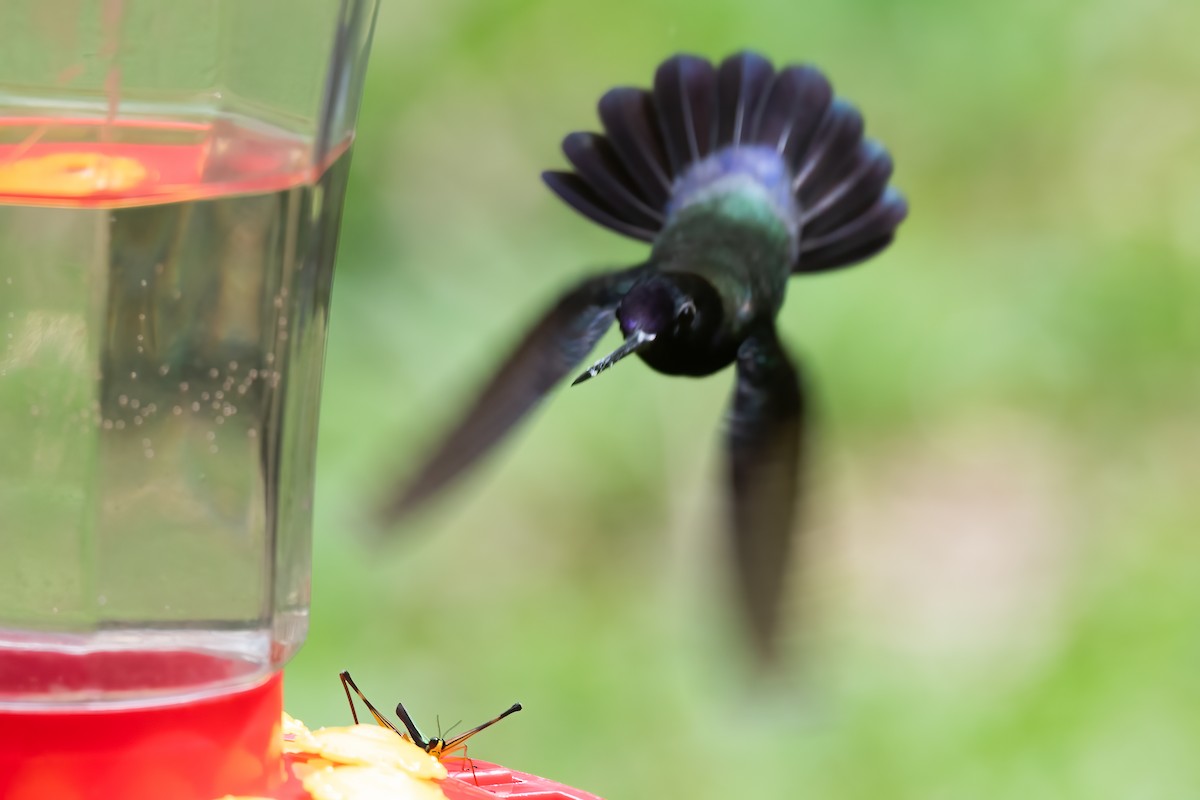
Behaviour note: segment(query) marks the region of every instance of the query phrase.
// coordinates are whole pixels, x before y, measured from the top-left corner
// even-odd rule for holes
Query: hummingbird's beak
[[[639,329],[635,329],[621,346],[608,355],[595,362],[593,366],[583,373],[572,382],[572,386],[576,385],[594,377],[628,355],[638,351],[654,341],[656,334],[643,331]]]

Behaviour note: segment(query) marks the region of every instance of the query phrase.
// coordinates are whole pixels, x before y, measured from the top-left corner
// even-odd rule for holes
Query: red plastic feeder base
[[[476,759],[449,758],[443,761],[450,775],[439,786],[449,800],[492,800],[497,797],[545,800],[603,800],[596,795],[539,777]],[[311,800],[311,796],[304,790],[300,782],[289,771],[289,778],[285,786],[272,795],[277,800]],[[291,764],[292,756],[284,755],[285,764]]]
[[[475,759],[448,759],[443,762],[450,773],[450,778],[442,784],[443,791],[449,800],[489,800],[495,797],[518,798],[537,798],[541,800],[601,800],[598,796],[539,777]]]

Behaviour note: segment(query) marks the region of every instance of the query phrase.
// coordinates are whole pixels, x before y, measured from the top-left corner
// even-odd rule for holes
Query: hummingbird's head
[[[723,307],[718,293],[708,281],[693,273],[674,272],[657,274],[635,285],[620,302],[616,315],[625,342],[617,349],[597,362],[573,383],[579,383],[589,379],[631,353],[638,353],[653,369],[672,374],[707,374],[728,364],[733,352],[723,341]]]
[[[656,276],[631,288],[618,307],[616,314],[622,334],[627,338],[640,333],[654,337],[643,351],[689,350],[708,346],[714,333],[720,328],[722,313],[720,300],[714,288],[704,278],[688,273],[672,273]]]

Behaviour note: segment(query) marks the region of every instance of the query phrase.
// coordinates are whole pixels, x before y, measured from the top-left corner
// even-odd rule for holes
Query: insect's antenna
[[[388,728],[402,736],[406,735],[400,731],[375,708],[356,685],[348,671],[341,671],[339,675],[350,707],[355,724],[359,723],[354,703],[350,692],[351,688],[368,709],[378,724]]]
[[[448,727],[445,731],[442,731],[440,725],[440,719],[438,719],[439,733],[439,738],[443,738],[448,735],[463,722],[461,719]]]
[[[396,713],[408,731],[411,738],[415,744],[428,752],[430,742],[423,737],[420,733],[412,719],[404,707],[402,703],[397,703]]]
[[[444,750],[448,752],[456,749],[472,736],[498,722],[508,716],[523,709],[521,703],[514,703],[512,706],[494,718],[479,725],[465,732],[446,743]]]

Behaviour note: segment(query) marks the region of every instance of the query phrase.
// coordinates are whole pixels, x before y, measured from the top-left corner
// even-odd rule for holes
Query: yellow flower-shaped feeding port
[[[417,779],[402,771],[383,767],[353,766],[331,767],[308,774],[303,780],[304,788],[317,800],[447,800],[438,785],[431,781]]]
[[[416,778],[427,780],[440,780],[447,777],[447,770],[438,760],[411,742],[396,735],[392,730],[372,725],[355,725],[347,727],[322,728],[311,734],[316,744],[316,754],[332,762],[349,765],[387,766],[404,772]]]
[[[311,732],[303,723],[284,712],[282,717],[283,753],[317,753],[317,744]]]
[[[292,773],[314,800],[446,800],[437,781],[447,778],[447,770],[438,760],[406,739],[396,735],[393,731],[372,725],[324,728],[312,732],[299,721],[285,714],[282,725],[285,752],[295,757],[290,766]],[[226,800],[252,800],[248,798],[229,798]]]
[[[0,194],[31,195],[62,197],[83,197],[94,194],[125,191],[143,182],[147,175],[146,168],[135,159],[92,152],[61,152],[42,156],[28,157],[8,162],[0,162]]]

